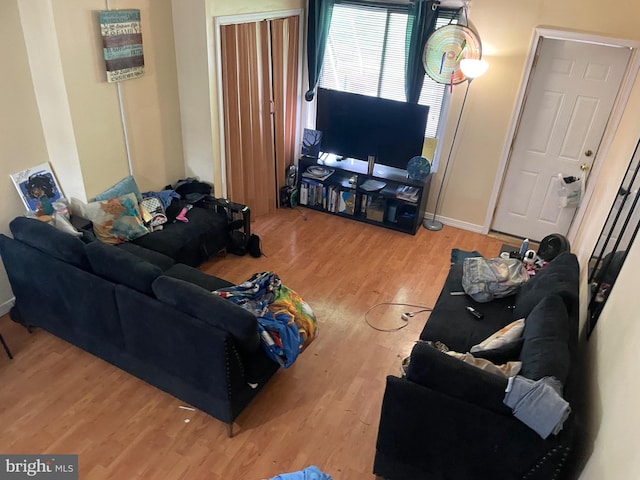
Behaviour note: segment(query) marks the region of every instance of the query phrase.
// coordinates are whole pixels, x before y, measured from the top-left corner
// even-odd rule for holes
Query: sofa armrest
[[[231,422],[254,397],[279,367],[277,363],[268,358],[261,349],[248,353],[239,348],[236,340],[231,333],[160,302],[156,299],[119,284],[116,288],[116,296],[127,354],[126,369],[131,373],[225,422]]]
[[[563,430],[558,436],[545,440],[510,414],[502,415],[468,402],[407,380],[389,376],[386,383],[376,446],[374,473],[388,479],[402,480],[455,478],[459,479],[484,478],[517,479],[525,478],[544,479],[553,478],[564,462],[571,433]]]
[[[200,287],[179,279],[169,277],[162,275],[153,282],[152,288],[158,300],[176,309],[218,328],[230,333],[241,348],[247,352],[252,352],[260,348],[260,340],[257,319],[252,313],[231,302]]]
[[[418,343],[413,347],[407,377],[410,381],[443,393],[448,396],[462,400],[503,415],[511,415],[511,410],[503,404],[504,395],[507,384],[507,378],[480,369],[444,353],[429,345],[422,343]]]

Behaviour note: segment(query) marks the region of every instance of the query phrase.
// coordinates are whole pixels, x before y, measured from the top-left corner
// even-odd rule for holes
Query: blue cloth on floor
[[[474,250],[470,252],[455,248],[451,250],[451,264],[462,264],[465,258],[482,257],[482,254]]]
[[[315,466],[310,466],[301,471],[289,473],[281,474],[271,478],[270,480],[332,480],[331,476],[321,471]]]
[[[509,379],[504,400],[504,404],[512,408],[513,415],[545,439],[551,434],[558,434],[571,411],[569,404],[561,395],[562,385],[556,377],[545,377],[536,381],[518,375]]]

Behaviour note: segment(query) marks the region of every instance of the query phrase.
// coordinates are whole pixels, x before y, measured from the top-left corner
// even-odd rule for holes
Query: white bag
[[[561,207],[570,208],[578,208],[584,193],[584,183],[582,179],[577,177],[565,177],[561,174],[558,174],[559,180],[559,186],[558,193]]]
[[[486,259],[482,257],[473,257],[464,259],[463,266],[462,284],[464,292],[477,302],[484,303],[497,298],[501,298],[516,293],[520,286],[529,280],[529,276],[522,262],[514,258],[496,258]]]

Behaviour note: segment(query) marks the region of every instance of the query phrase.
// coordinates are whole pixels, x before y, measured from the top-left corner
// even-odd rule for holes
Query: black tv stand
[[[422,181],[410,179],[404,170],[375,163],[372,174],[368,174],[368,161],[323,154],[320,159],[301,157],[298,162],[299,170],[298,188],[300,205],[308,208],[407,233],[415,234],[422,223],[428,197],[431,175]],[[328,176],[309,176],[304,174],[311,166],[322,166],[332,173]]]

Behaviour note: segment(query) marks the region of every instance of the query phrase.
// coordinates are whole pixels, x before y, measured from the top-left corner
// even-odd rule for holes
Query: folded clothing
[[[504,400],[504,404],[512,408],[514,416],[524,423],[545,439],[551,434],[558,434],[571,411],[570,404],[561,396],[562,384],[554,377],[545,377],[536,381],[517,375],[509,379]]]

